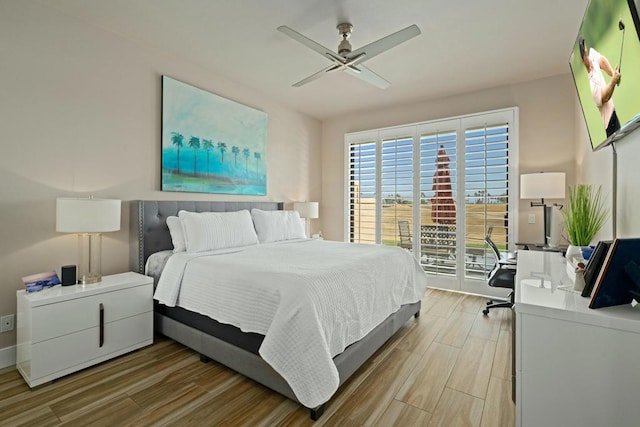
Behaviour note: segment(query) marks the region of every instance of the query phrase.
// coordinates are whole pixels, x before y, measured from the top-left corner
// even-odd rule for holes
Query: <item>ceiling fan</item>
[[[293,87],[299,87],[319,78],[331,71],[342,70],[382,89],[388,88],[392,84],[366,67],[362,63],[414,37],[418,36],[421,32],[417,25],[412,25],[353,51],[348,39],[353,29],[352,23],[342,23],[337,26],[339,35],[343,36],[336,53],[286,26],[279,26],[278,30],[332,61],[331,65],[294,84]]]

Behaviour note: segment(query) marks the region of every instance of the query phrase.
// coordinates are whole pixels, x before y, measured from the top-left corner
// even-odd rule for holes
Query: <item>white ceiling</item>
[[[438,98],[570,72],[568,58],[588,0],[195,0],[41,0],[44,4],[145,45],[165,50],[281,102],[287,106],[321,120],[340,114]],[[341,22],[350,22],[355,26],[350,41],[355,49],[412,24],[418,24],[423,34],[366,62],[368,67],[391,82],[392,86],[384,91],[342,72],[332,73],[303,87],[293,89],[292,84],[329,65],[328,60],[276,30],[279,25],[286,25],[327,47],[335,50],[340,40],[335,26]]]

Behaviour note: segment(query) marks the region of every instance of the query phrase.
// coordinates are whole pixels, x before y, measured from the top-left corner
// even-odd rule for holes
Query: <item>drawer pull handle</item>
[[[102,347],[104,343],[104,307],[102,303],[100,303],[99,308],[99,347]]]

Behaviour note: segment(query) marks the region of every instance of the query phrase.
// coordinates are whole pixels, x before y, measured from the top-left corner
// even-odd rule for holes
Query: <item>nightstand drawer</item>
[[[32,337],[31,342],[34,344],[42,341],[99,326],[100,312],[100,303],[103,307],[105,324],[146,312],[151,312],[153,308],[152,297],[152,286],[144,285],[96,295],[73,299],[65,302],[39,306],[32,310]]]
[[[152,344],[153,332],[149,326],[153,323],[153,312],[145,313],[104,324],[104,343],[100,348],[100,332],[99,327],[94,327],[53,339],[33,344],[31,348],[32,353],[29,375],[32,387],[69,373],[97,363],[128,351],[135,347]]]

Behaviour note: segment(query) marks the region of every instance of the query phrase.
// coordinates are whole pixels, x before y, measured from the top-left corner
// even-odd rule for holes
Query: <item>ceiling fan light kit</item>
[[[337,28],[340,35],[342,35],[343,39],[340,43],[338,47],[338,55],[345,57],[352,51],[352,47],[347,39],[351,34],[353,28],[352,24],[348,23],[344,23],[342,24],[338,24]]]
[[[337,25],[338,32],[342,38],[336,53],[286,26],[277,27],[279,31],[320,54],[331,61],[331,65],[294,84],[293,87],[299,87],[319,78],[331,71],[342,70],[366,82],[383,89],[389,87],[391,83],[361,64],[364,62],[422,33],[416,25],[412,25],[353,51],[351,44],[348,40],[353,30],[353,25],[349,23],[342,23]]]

